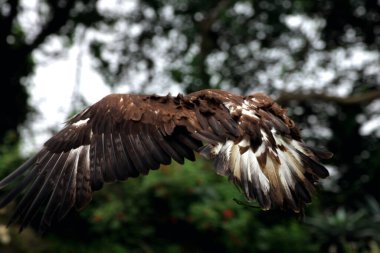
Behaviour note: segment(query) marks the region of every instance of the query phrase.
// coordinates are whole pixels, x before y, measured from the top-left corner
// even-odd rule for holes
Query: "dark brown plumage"
[[[224,175],[240,187],[248,199],[255,199],[264,210],[277,206],[291,209],[298,213],[309,202],[317,181],[328,176],[328,171],[318,162],[319,158],[326,159],[331,157],[331,153],[306,146],[302,141],[298,129],[282,108],[267,96],[259,93],[249,96],[240,96],[220,90],[204,90],[186,95],[170,96],[119,94],[110,95],[82,111],[67,122],[65,128],[48,140],[39,152],[0,182],[0,189],[4,192],[0,204],[0,208],[5,206],[21,193],[23,195],[10,222],[19,222],[23,228],[42,210],[40,228],[47,228],[53,221],[64,217],[71,208],[81,209],[86,206],[92,197],[92,192],[101,189],[104,183],[116,181],[148,174],[149,170],[159,168],[161,164],[169,164],[172,159],[182,164],[184,159],[195,160],[194,151],[215,162],[215,170],[220,175]]]

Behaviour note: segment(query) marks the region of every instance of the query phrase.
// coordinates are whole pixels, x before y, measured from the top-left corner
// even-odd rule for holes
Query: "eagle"
[[[82,210],[91,200],[93,192],[101,189],[105,183],[119,181],[148,174],[150,170],[159,169],[161,164],[168,165],[173,160],[182,165],[186,159],[194,161],[198,152],[203,157],[213,160],[216,173],[225,176],[238,187],[248,200],[255,200],[264,211],[274,207],[300,212],[310,200],[318,180],[329,176],[328,170],[321,164],[320,160],[330,158],[333,153],[305,144],[301,138],[300,131],[293,121],[287,116],[287,111],[265,94],[257,93],[247,96],[237,95],[223,90],[207,89],[184,95],[168,96],[130,94],[111,94],[83,110],[67,121],[63,129],[46,141],[40,151],[0,181],[0,209],[15,199],[20,199],[9,223],[19,223],[21,230],[37,217],[41,228],[47,228],[55,221],[60,220],[72,209]]]

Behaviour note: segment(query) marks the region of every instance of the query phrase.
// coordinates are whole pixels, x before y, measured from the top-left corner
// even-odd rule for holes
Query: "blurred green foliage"
[[[199,162],[188,162],[183,166],[176,164],[163,167],[159,170],[150,172],[149,176],[129,180],[125,183],[110,184],[95,194],[93,202],[84,210],[80,214],[72,213],[48,233],[40,242],[44,247],[36,248],[34,252],[96,252],[248,252],[277,252],[280,248],[282,252],[318,252],[318,245],[313,243],[307,227],[295,217],[285,216],[279,219],[279,223],[270,221],[272,213],[264,214],[259,209],[238,205],[233,198],[241,198],[240,192],[233,184],[229,184],[226,178],[215,175],[209,162],[199,160]],[[23,245],[18,240],[11,236],[11,244]],[[20,252],[24,252],[22,246],[19,246]]]
[[[275,211],[264,212],[256,208],[238,204],[233,200],[242,198],[238,189],[225,178],[215,174],[210,163],[200,159],[196,162],[186,162],[184,166],[177,165],[163,166],[159,171],[151,171],[148,176],[130,179],[123,183],[109,184],[101,191],[95,193],[93,201],[81,213],[73,212],[45,235],[39,238],[29,229],[19,237],[16,233],[16,228],[10,228],[11,240],[9,246],[0,246],[3,250],[12,249],[8,252],[29,252],[30,243],[37,244],[32,252],[153,252],[319,252],[341,247],[346,252],[378,252],[369,247],[377,247],[380,233],[379,204],[375,199],[368,200],[368,209],[361,209],[353,213],[342,208],[332,213],[320,213],[317,205],[309,206],[307,216],[304,221],[292,215]]]

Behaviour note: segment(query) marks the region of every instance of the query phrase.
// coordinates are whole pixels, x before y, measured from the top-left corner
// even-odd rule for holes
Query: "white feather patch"
[[[257,115],[255,114],[253,110],[245,108],[242,109],[242,114],[256,119],[259,119]]]
[[[89,118],[86,119],[77,121],[77,122],[72,123],[73,126],[78,127],[82,126],[83,125],[87,124],[87,123],[89,119]]]
[[[228,142],[227,140],[221,149],[222,152],[227,152],[227,156],[230,157],[231,151],[231,149],[234,144],[234,142],[230,140],[228,140]]]
[[[249,140],[244,139],[237,144],[235,144],[229,140],[221,147],[219,152],[227,159],[227,162],[229,162],[231,173],[236,179],[242,180],[242,170],[245,170],[243,174],[246,174],[248,181],[252,183],[256,183],[260,184],[259,188],[260,187],[264,193],[268,193],[270,189],[270,184],[268,179],[263,172],[258,162],[257,158],[257,154],[261,154],[265,149],[265,145],[263,144],[259,147],[259,152],[254,153],[251,148],[242,154],[240,152],[240,147],[246,147],[250,145]],[[257,180],[253,180],[254,176]],[[219,146],[215,146],[216,149]],[[248,189],[245,190],[248,191]]]
[[[255,114],[256,106],[251,103],[253,102],[246,100],[245,99],[242,105],[242,114],[256,119],[259,119],[259,117]]]
[[[223,159],[221,163],[222,163],[216,170],[217,174],[224,176],[225,175],[230,174],[229,170],[231,170],[231,168],[230,163],[232,150],[231,150],[233,146],[233,142],[231,141],[227,141],[223,146],[221,143],[214,147],[214,149],[219,149],[218,154],[220,159]],[[213,151],[214,150],[210,151],[213,152]]]
[[[231,114],[234,113],[235,113],[235,111],[242,109],[240,108],[242,107],[235,104],[236,103],[229,102],[225,102],[223,103],[226,108],[228,109]]]
[[[263,154],[265,151],[267,147],[266,146],[263,141],[257,150],[256,150],[255,154],[257,157]]]
[[[281,182],[288,198],[291,199],[292,199],[292,195],[290,189],[293,188],[294,182],[289,168],[287,164],[286,163],[282,163],[280,166],[278,174]]]
[[[70,153],[67,159],[68,159],[69,162],[73,161],[72,169],[73,171],[73,176],[75,179],[77,175],[78,163],[79,159],[79,155],[82,149],[82,146],[79,147],[70,151]],[[75,183],[76,183],[76,180],[72,181]]]
[[[293,140],[289,143],[284,140],[280,135],[274,134],[273,136],[276,142],[280,145],[284,146],[286,149],[286,151],[283,151],[277,148],[277,152],[279,156],[281,163],[279,170],[279,174],[280,180],[285,190],[286,194],[288,198],[292,198],[291,194],[290,189],[294,189],[295,185],[295,178],[296,176],[302,180],[304,179],[304,175],[300,169],[302,167],[301,162],[299,156],[295,150],[300,146],[297,141]],[[296,143],[298,145],[293,145]],[[293,174],[296,173],[296,175]]]
[[[240,180],[241,179],[240,166],[240,151],[237,145],[232,145],[231,150],[230,162],[233,175]]]
[[[227,141],[224,145],[221,143],[219,143],[212,148],[211,150],[211,154],[215,156],[218,155],[222,148],[222,147],[226,147],[224,146],[228,145],[228,142],[233,142],[231,141]]]
[[[285,154],[283,156],[283,160],[289,164],[291,164],[295,169],[300,167],[301,163],[301,159],[296,151],[297,150],[303,153],[304,153],[304,150],[297,141],[293,140],[289,143],[284,140],[281,136],[274,134],[276,135],[272,135],[277,143],[282,145],[288,150],[285,153],[281,151],[281,152]],[[297,173],[298,175],[302,175],[302,173]]]
[[[248,179],[251,182],[256,183],[255,180],[251,177],[257,177],[260,187],[263,191],[264,193],[268,193],[270,189],[270,186],[268,178],[265,175],[260,167],[260,166],[254,153],[250,148],[248,151],[244,153],[241,157],[242,165],[242,169],[247,169]]]
[[[249,139],[245,138],[243,139],[237,144],[241,147],[246,147],[250,146],[250,142]]]
[[[245,99],[241,105],[240,105],[230,102],[224,102],[224,106],[228,109],[230,113],[234,113],[237,111],[241,111],[241,114],[247,116],[257,119],[259,119],[259,118],[255,113],[256,107],[257,106],[251,103],[253,102],[246,100]]]
[[[90,158],[89,149],[90,151],[89,145],[85,145],[83,146],[79,146],[78,148],[74,149],[71,150],[67,158],[68,162],[73,161],[74,161],[74,174],[76,177],[77,168],[79,160],[79,157],[82,152],[86,152],[85,161],[84,161],[87,167],[89,166],[89,156]]]
[[[268,142],[269,141],[268,136],[266,132],[264,130],[260,129],[260,131],[263,137],[262,138],[263,141],[267,141]]]

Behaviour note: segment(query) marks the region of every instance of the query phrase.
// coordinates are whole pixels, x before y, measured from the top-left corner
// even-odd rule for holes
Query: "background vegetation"
[[[124,83],[132,83],[137,90],[147,92],[162,91],[173,85],[179,85],[186,93],[203,88],[222,88],[245,94],[260,90],[272,95],[281,105],[289,107],[289,112],[302,129],[306,141],[318,146],[324,146],[335,153],[334,159],[328,161],[332,176],[323,183],[317,197],[307,209],[305,218],[302,222],[289,213],[274,211],[262,212],[253,206],[239,205],[233,200],[242,198],[238,191],[224,179],[214,174],[209,163],[202,160],[182,166],[175,164],[150,173],[148,177],[129,180],[125,183],[110,185],[95,194],[94,201],[81,213],[73,212],[44,236],[38,236],[33,226],[20,235],[15,228],[6,229],[4,225],[13,207],[0,210],[0,252],[17,252],[380,252],[380,143],[379,118],[380,101],[380,2],[373,0],[207,0],[151,0],[117,1],[109,7],[110,1],[84,0],[36,0],[36,8],[30,11],[21,0],[0,0],[0,78],[3,90],[0,94],[0,176],[7,174],[25,159],[20,152],[20,129],[29,127],[35,114],[28,90],[35,68],[39,63],[34,55],[40,51],[53,60],[80,40],[84,33],[93,33],[90,48],[95,67],[111,87]],[[60,42],[61,48],[56,51],[45,51],[44,47],[53,38]],[[29,23],[22,18],[29,12],[34,13],[35,22]]]

